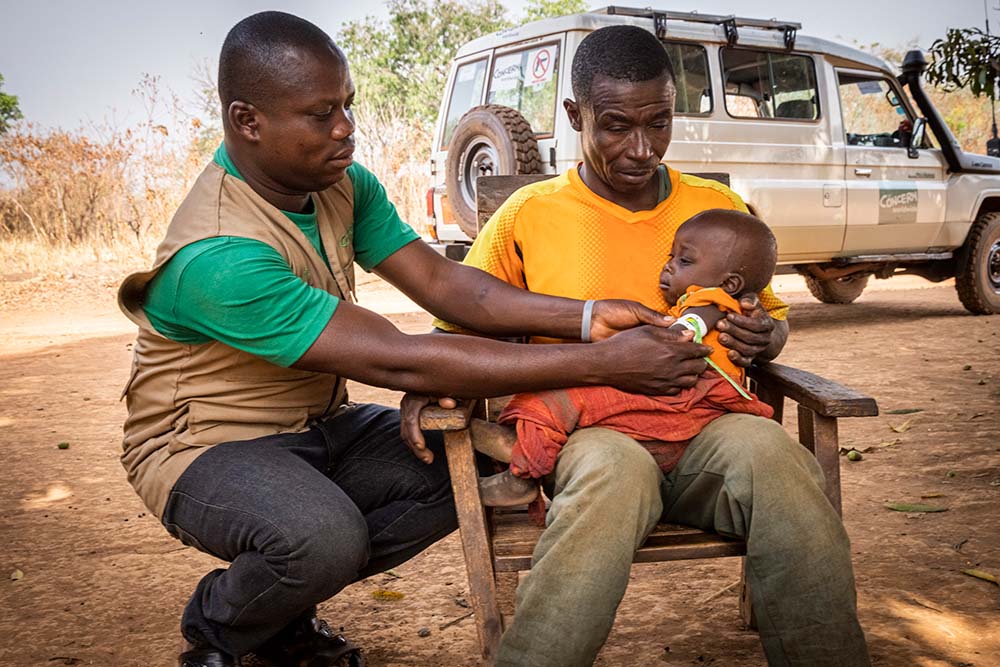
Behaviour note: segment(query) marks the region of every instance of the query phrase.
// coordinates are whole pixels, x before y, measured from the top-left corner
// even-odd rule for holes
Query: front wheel
[[[964,307],[973,314],[982,315],[1000,313],[1000,212],[989,212],[978,215],[958,256],[956,279],[956,288],[960,300]]]
[[[853,302],[861,295],[869,280],[869,274],[852,275],[834,279],[820,279],[807,274],[803,276],[809,290],[815,298],[824,303],[833,304],[847,304]]]

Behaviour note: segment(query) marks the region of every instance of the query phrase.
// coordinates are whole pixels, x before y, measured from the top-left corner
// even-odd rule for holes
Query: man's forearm
[[[350,303],[341,303],[321,335],[293,366],[303,369],[335,374],[372,385],[418,393],[459,397],[479,397],[570,386],[607,384],[638,393],[671,393],[694,382],[705,365],[701,358],[709,349],[682,339],[681,335],[665,328],[644,327],[592,345],[518,345],[469,336],[407,335],[397,330],[388,320]]]
[[[478,269],[447,260],[422,243],[414,242],[393,254],[375,269],[377,273],[403,291],[421,306],[442,319],[469,329],[494,336],[536,335],[573,340],[580,338],[583,310],[582,301],[532,293],[504,282]]]

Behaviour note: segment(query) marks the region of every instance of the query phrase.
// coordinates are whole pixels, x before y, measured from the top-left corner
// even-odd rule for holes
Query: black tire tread
[[[852,289],[848,290],[838,289],[834,280],[823,280],[810,275],[802,275],[810,292],[817,300],[829,304],[850,304],[860,296],[867,284],[869,276],[860,276],[853,281],[843,285],[851,285]],[[860,286],[855,288],[855,282]]]
[[[461,132],[468,116],[485,112],[497,119],[510,139],[513,150],[513,170],[512,175],[541,173],[542,162],[534,132],[529,123],[518,110],[502,105],[491,104],[473,107],[464,114],[453,134],[449,150],[446,183],[455,219],[461,229],[471,238],[475,238],[478,231],[477,218],[475,210],[467,211],[464,203],[460,203],[452,193],[457,187],[457,183],[452,183],[455,177],[453,164],[455,152],[460,150],[455,139],[461,136]]]
[[[984,298],[979,288],[979,277],[975,261],[979,250],[979,246],[987,232],[988,227],[995,221],[1000,221],[1000,212],[986,212],[978,215],[967,237],[959,258],[959,264],[956,270],[956,289],[960,302],[970,312],[977,315],[986,315],[998,312],[995,306],[991,306]]]

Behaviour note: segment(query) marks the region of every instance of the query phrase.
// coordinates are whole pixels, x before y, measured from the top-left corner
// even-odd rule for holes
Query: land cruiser
[[[909,51],[898,75],[884,60],[838,43],[799,34],[800,23],[607,6],[594,12],[543,20],[473,40],[461,48],[453,61],[436,128],[431,163],[432,185],[427,197],[431,232],[441,250],[460,259],[478,231],[475,209],[476,176],[559,172],[575,167],[582,159],[579,137],[570,127],[560,102],[571,97],[570,66],[577,47],[589,32],[612,23],[638,25],[656,33],[671,57],[678,87],[673,140],[664,160],[679,170],[720,180],[732,187],[773,230],[779,243],[779,270],[803,275],[813,296],[826,303],[848,303],[859,297],[870,277],[885,278],[906,272],[937,282],[954,276],[960,301],[972,314],[1000,313],[1000,159],[965,153],[920,86],[926,62],[920,51]]]

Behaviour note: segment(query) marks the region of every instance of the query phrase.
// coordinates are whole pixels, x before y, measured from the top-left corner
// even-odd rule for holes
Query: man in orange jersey
[[[518,589],[515,618],[501,641],[498,666],[575,666],[591,664],[607,637],[627,583],[634,551],[661,518],[747,540],[746,570],[763,647],[770,665],[859,667],[871,663],[858,619],[848,540],[841,521],[822,491],[822,474],[814,458],[773,421],[754,415],[728,414],[710,423],[692,442],[674,470],[664,477],[650,453],[626,435],[598,427],[578,430],[567,441],[546,484],[551,499],[546,528],[533,554],[533,567]],[[557,177],[520,189],[502,206],[483,229],[465,261],[512,284],[546,294],[583,299],[628,298],[665,312],[657,277],[670,252],[675,231],[684,220],[701,211],[720,207],[747,211],[739,196],[720,184],[681,173],[659,164],[671,140],[675,87],[669,59],[656,37],[639,27],[617,26],[594,31],[581,42],[572,68],[573,99],[563,102],[572,126],[581,133],[584,162]],[[758,296],[741,299],[742,314],[728,314],[717,326],[730,358],[740,366],[776,357],[787,339],[786,305],[767,288]],[[421,440],[413,420],[426,398],[414,396],[403,399],[403,430],[409,441]],[[439,320],[440,329],[456,328]]]

